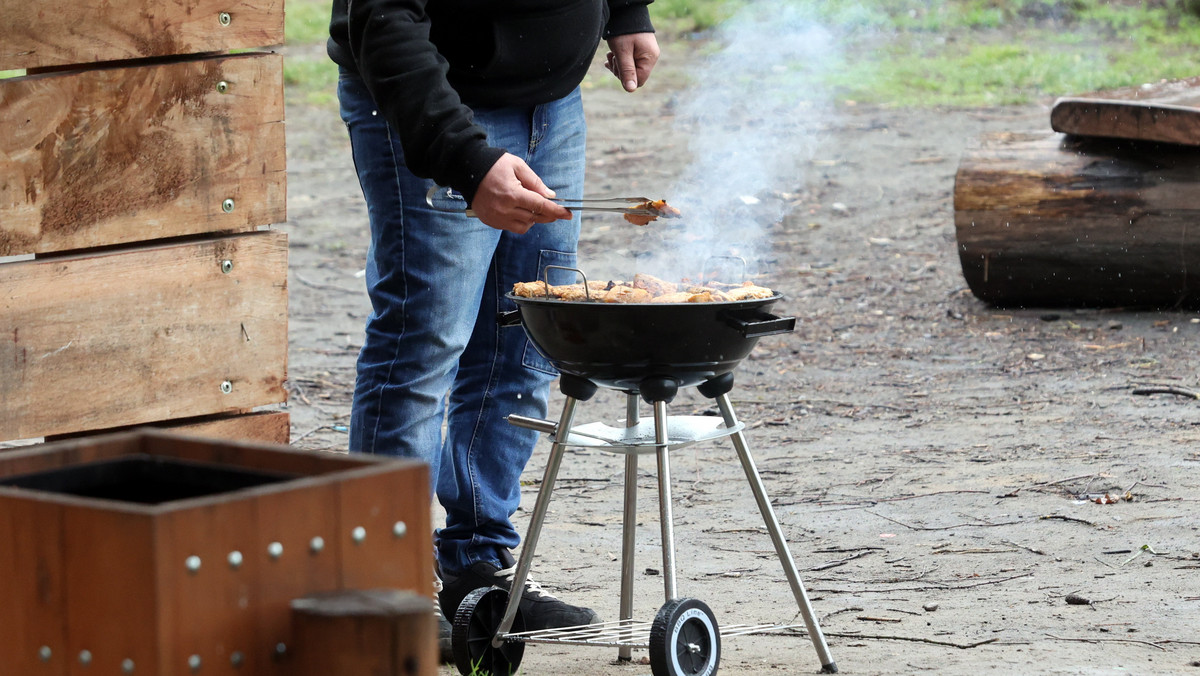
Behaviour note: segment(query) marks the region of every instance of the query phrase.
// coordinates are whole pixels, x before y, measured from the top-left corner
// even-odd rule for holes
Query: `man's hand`
[[[610,51],[607,55],[606,68],[616,75],[627,92],[632,92],[645,84],[660,55],[659,47],[654,33],[636,33],[616,36],[607,40]]]
[[[524,161],[514,155],[506,153],[494,164],[478,187],[471,205],[476,217],[490,227],[522,234],[528,231],[534,223],[547,223],[557,220],[569,220],[572,216],[570,211],[549,199],[555,195]]]

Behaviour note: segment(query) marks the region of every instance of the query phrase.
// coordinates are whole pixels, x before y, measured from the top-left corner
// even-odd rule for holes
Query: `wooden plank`
[[[0,256],[63,251],[209,232],[245,230],[286,220],[286,168],[281,54],[250,54],[181,62],[0,79],[0,166]]]
[[[211,439],[250,441],[287,445],[290,439],[290,414],[285,411],[263,411],[239,415],[220,416],[192,422],[164,421],[152,424],[156,428],[175,433]]]
[[[299,487],[294,482],[286,492],[277,492],[256,497],[256,538],[260,546],[255,554],[261,561],[256,582],[257,629],[264,657],[269,655],[273,647],[284,646],[284,651],[275,655],[280,659],[264,660],[253,673],[268,676],[289,676],[293,667],[290,659],[284,660],[295,646],[292,630],[290,604],[293,599],[310,594],[338,589],[342,549],[346,546],[337,536],[337,482],[321,480]],[[274,544],[280,545],[275,557],[269,549]],[[320,538],[314,547],[314,538]]]
[[[264,443],[288,445],[290,437],[290,414],[285,411],[259,411],[252,412],[150,422],[146,426],[169,433],[175,433],[187,436],[218,440],[253,441]],[[46,436],[45,442],[49,443],[88,436],[125,432],[140,428],[142,426],[124,426],[115,428]]]
[[[224,464],[254,470],[289,473],[304,476],[322,475],[381,464],[387,460],[378,456],[306,450],[248,442],[217,441],[185,437],[143,429],[140,433],[147,443],[146,453],[202,462]]]
[[[106,0],[40,0],[33,2],[18,0],[0,0],[0,70],[23,69],[116,60],[209,52],[277,45],[283,42],[284,0],[159,0],[155,2],[110,2]]]
[[[0,560],[0,627],[0,661],[6,673],[53,676],[66,676],[70,658],[67,653],[64,550],[62,539],[62,507],[52,502],[32,499],[27,496],[0,495]],[[48,656],[40,654],[43,647],[49,651]]]
[[[136,673],[166,673],[155,668],[159,658],[159,638],[156,619],[159,600],[152,583],[156,576],[153,546],[153,517],[126,511],[96,509],[95,504],[64,504],[62,534],[66,559],[65,594],[67,601],[65,622],[67,635],[66,654],[70,674],[119,673],[124,660],[133,660]],[[85,650],[90,656],[90,663],[85,665],[80,657]]]
[[[1058,99],[1051,110],[1051,126],[1055,131],[1075,135],[1175,143],[1191,146],[1200,146],[1200,77],[1181,80],[1164,81],[1146,85]]]
[[[5,371],[0,386],[0,439],[21,439],[181,417],[240,410],[285,401],[287,345],[286,234],[272,231],[94,254],[0,264],[0,363]]]
[[[269,657],[267,645],[262,644],[257,609],[262,597],[258,582],[266,565],[265,546],[257,535],[256,521],[260,513],[252,501],[228,495],[222,497],[208,496],[206,505],[163,506],[168,510],[156,518],[154,538],[160,637],[161,664],[149,673],[170,674],[260,674]],[[194,656],[200,660],[200,669],[189,668],[189,662]],[[189,558],[199,565],[189,567]]]
[[[412,591],[424,595],[433,595],[433,553],[428,466],[416,461],[397,460],[385,466],[369,468],[348,474],[340,484],[339,529],[342,542],[342,589],[392,588]]]

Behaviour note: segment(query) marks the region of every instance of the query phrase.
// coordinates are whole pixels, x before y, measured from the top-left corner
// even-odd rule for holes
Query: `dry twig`
[[[1146,386],[1136,387],[1132,390],[1132,394],[1137,395],[1165,394],[1169,394],[1191,398],[1200,400],[1200,393],[1181,387],[1170,385],[1148,385]]]
[[[1046,636],[1057,640],[1089,643],[1110,642],[1121,642],[1147,645],[1163,651],[1167,650],[1164,647],[1156,643],[1134,639],[1112,638],[1079,638],[1063,637],[1047,633]]]

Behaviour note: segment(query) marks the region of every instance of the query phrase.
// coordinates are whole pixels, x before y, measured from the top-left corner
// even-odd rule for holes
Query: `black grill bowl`
[[[517,305],[517,310],[499,315],[503,325],[521,324],[538,350],[561,371],[587,379],[599,386],[634,392],[646,378],[671,378],[681,387],[694,386],[716,376],[731,372],[751,351],[761,336],[791,332],[795,325],[795,317],[780,317],[766,311],[783,296],[752,300],[704,303],[607,303],[521,297],[510,293],[507,297]]]

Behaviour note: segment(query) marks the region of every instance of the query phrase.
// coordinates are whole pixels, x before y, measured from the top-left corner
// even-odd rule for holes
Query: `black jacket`
[[[472,122],[471,106],[533,105],[558,99],[569,93],[582,81],[602,37],[652,31],[647,5],[653,0],[334,0],[327,51],[336,63],[359,73],[386,119],[398,133],[410,171],[454,188],[471,201],[480,181],[504,151],[488,146],[484,131]]]

